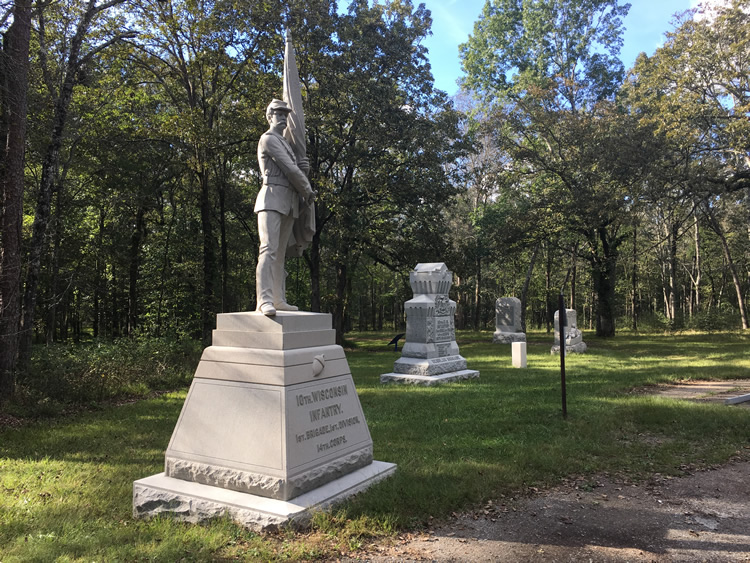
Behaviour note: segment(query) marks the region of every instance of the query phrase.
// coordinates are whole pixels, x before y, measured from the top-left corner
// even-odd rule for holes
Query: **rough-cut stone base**
[[[165,463],[165,475],[175,478],[211,486],[283,500],[289,500],[352,471],[370,464],[373,460],[372,445],[351,453],[308,471],[286,478],[260,474],[221,466],[174,458],[167,455]]]
[[[394,363],[394,372],[398,374],[409,375],[430,376],[434,376],[461,371],[467,369],[467,362],[461,355],[452,355],[442,357],[427,359],[408,357],[403,356]]]
[[[395,472],[396,464],[374,461],[368,465],[318,488],[288,501],[283,501],[172,478],[162,473],[133,482],[133,515],[137,518],[147,518],[168,513],[178,519],[190,522],[197,522],[226,515],[245,527],[257,531],[286,524],[304,526],[315,511],[324,509],[365,489]]]
[[[493,343],[498,343],[505,344],[517,342],[526,342],[526,334],[522,332],[506,332],[496,331],[493,335]]]
[[[425,386],[431,386],[443,383],[454,382],[479,377],[479,371],[466,369],[434,376],[419,375],[413,374],[404,374],[396,373],[382,374],[380,377],[380,383],[400,383]]]
[[[566,353],[583,353],[587,351],[587,346],[584,341],[579,343],[571,345],[566,345]],[[551,349],[551,354],[556,354],[560,352],[560,344],[556,345],[553,345]]]

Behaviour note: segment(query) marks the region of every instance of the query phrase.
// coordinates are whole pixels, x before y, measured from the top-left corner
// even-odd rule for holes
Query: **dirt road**
[[[654,474],[648,482],[635,484],[623,477],[609,476],[566,482],[553,490],[537,491],[522,499],[501,499],[463,514],[454,514],[450,520],[420,534],[402,536],[395,545],[374,545],[356,561],[388,562],[414,561],[461,562],[466,561],[533,562],[750,562],[750,446],[748,442],[733,461],[724,466],[696,472],[677,479]],[[727,397],[750,392],[750,381],[726,382],[700,382],[660,388],[657,394],[680,399],[723,402]],[[748,408],[749,403],[726,408]]]
[[[635,562],[725,562],[750,561],[750,461],[737,461],[720,468],[696,473],[683,478],[666,478],[656,475],[648,483],[635,485],[624,480],[606,479],[590,483],[570,483],[521,500],[491,503],[475,511],[458,515],[445,524],[426,533],[402,539],[396,546],[377,547],[359,560],[376,562],[395,561],[454,561]]]

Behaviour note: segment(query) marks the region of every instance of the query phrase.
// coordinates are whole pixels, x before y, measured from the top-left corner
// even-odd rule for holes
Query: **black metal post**
[[[567,407],[566,386],[565,363],[566,348],[565,347],[565,327],[567,324],[567,320],[564,305],[564,297],[561,290],[559,297],[559,310],[558,319],[560,343],[560,358],[561,380],[562,410],[563,418],[567,418]]]

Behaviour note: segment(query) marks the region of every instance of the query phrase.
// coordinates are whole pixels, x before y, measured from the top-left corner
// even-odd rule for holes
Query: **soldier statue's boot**
[[[275,307],[269,302],[265,302],[260,305],[259,310],[262,313],[266,316],[275,316],[277,311]]]
[[[297,311],[300,309],[296,306],[288,304],[285,300],[277,303],[273,304],[277,311]]]

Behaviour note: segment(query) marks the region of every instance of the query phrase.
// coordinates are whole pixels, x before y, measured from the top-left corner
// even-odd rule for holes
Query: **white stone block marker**
[[[405,303],[407,319],[406,342],[402,349],[402,357],[394,363],[394,373],[380,375],[380,383],[405,383],[428,386],[448,382],[479,377],[479,371],[467,369],[467,362],[459,353],[459,349],[455,339],[455,326],[454,321],[456,302],[449,299],[448,293],[452,284],[452,274],[443,263],[419,263],[410,274],[410,284],[415,297]]]
[[[134,516],[143,518],[166,512],[191,522],[226,514],[247,527],[257,530],[290,522],[304,523],[315,509],[321,509],[360,491],[395,472],[395,464],[373,461],[372,442],[344,351],[336,344],[329,314],[279,311],[273,318],[258,312],[219,314],[212,346],[205,349],[165,454],[165,472],[134,482]]]
[[[512,363],[513,367],[518,368],[527,368],[527,353],[526,342],[514,342],[511,344],[512,348]]]

